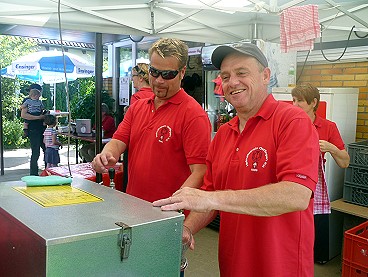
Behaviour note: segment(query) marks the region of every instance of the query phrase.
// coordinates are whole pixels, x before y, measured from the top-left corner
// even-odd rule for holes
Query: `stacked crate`
[[[368,276],[368,221],[345,232],[344,239],[343,261],[342,268],[342,277],[364,277]]]
[[[343,197],[345,201],[351,203],[368,207],[368,141],[364,141],[355,143],[350,143],[348,146],[348,152],[350,156],[350,164],[348,168],[347,167],[345,173],[344,186]]]

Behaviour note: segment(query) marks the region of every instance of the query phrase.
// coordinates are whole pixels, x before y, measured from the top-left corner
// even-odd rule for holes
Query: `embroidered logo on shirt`
[[[296,176],[297,178],[304,179],[304,180],[308,178],[304,175],[300,174],[296,174]]]
[[[156,132],[156,137],[160,143],[164,143],[166,140],[166,142],[170,139],[172,134],[172,130],[169,126],[165,125],[163,125],[158,128]]]
[[[267,164],[268,160],[268,155],[267,150],[262,147],[255,147],[251,151],[250,150],[246,156],[246,160],[245,161],[246,167],[251,166],[251,171],[258,172],[259,169],[261,168],[265,168]]]

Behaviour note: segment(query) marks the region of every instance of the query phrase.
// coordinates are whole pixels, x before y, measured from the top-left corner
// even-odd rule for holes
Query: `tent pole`
[[[56,111],[56,83],[54,83],[53,86],[53,110]]]
[[[102,84],[103,80],[102,79],[103,57],[102,33],[96,33],[95,54],[95,112],[95,116],[96,134],[95,153],[97,154],[101,152],[102,148],[102,122],[101,124],[102,118],[101,112]],[[99,183],[102,181],[102,174],[96,172],[96,182]]]
[[[4,175],[4,155],[3,138],[3,129],[2,110],[3,110],[2,103],[3,103],[2,98],[2,78],[0,73],[0,126],[1,127],[0,130],[0,171],[1,175]],[[2,67],[0,63],[0,72],[1,72]]]

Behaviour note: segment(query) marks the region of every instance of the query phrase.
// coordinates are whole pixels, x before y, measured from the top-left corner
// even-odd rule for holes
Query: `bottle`
[[[294,64],[291,64],[291,65],[288,72],[288,87],[294,87],[296,84],[296,72]]]

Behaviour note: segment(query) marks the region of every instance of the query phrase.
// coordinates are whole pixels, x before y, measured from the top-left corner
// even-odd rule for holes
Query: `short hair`
[[[47,114],[46,116],[45,114],[44,123],[47,125],[55,125],[56,123],[56,116],[49,114]]]
[[[162,58],[169,57],[175,57],[179,62],[179,69],[181,69],[185,67],[187,63],[188,59],[188,46],[182,41],[178,39],[172,38],[163,38],[158,40],[150,47],[149,52],[149,58],[151,61],[152,54],[155,52],[159,54]]]
[[[32,89],[36,89],[40,91],[41,93],[42,89],[42,86],[38,84],[31,84],[29,88],[28,87],[28,91],[31,91]]]
[[[34,96],[41,95],[41,91],[37,89],[31,89],[29,93],[29,96]]]
[[[109,112],[109,108],[107,104],[103,103],[101,105],[101,112],[105,112],[107,115]]]
[[[149,65],[145,63],[137,63],[137,65],[133,67],[132,71],[133,70],[137,72],[136,73],[144,79],[147,84],[149,84],[149,80],[148,71]]]
[[[291,93],[293,97],[297,97],[296,98],[305,100],[308,104],[309,106],[315,97],[317,99],[317,103],[315,107],[314,106],[314,110],[315,112],[318,108],[320,100],[320,94],[318,89],[314,86],[308,83],[309,84],[301,85],[297,85],[297,86],[293,88]]]

